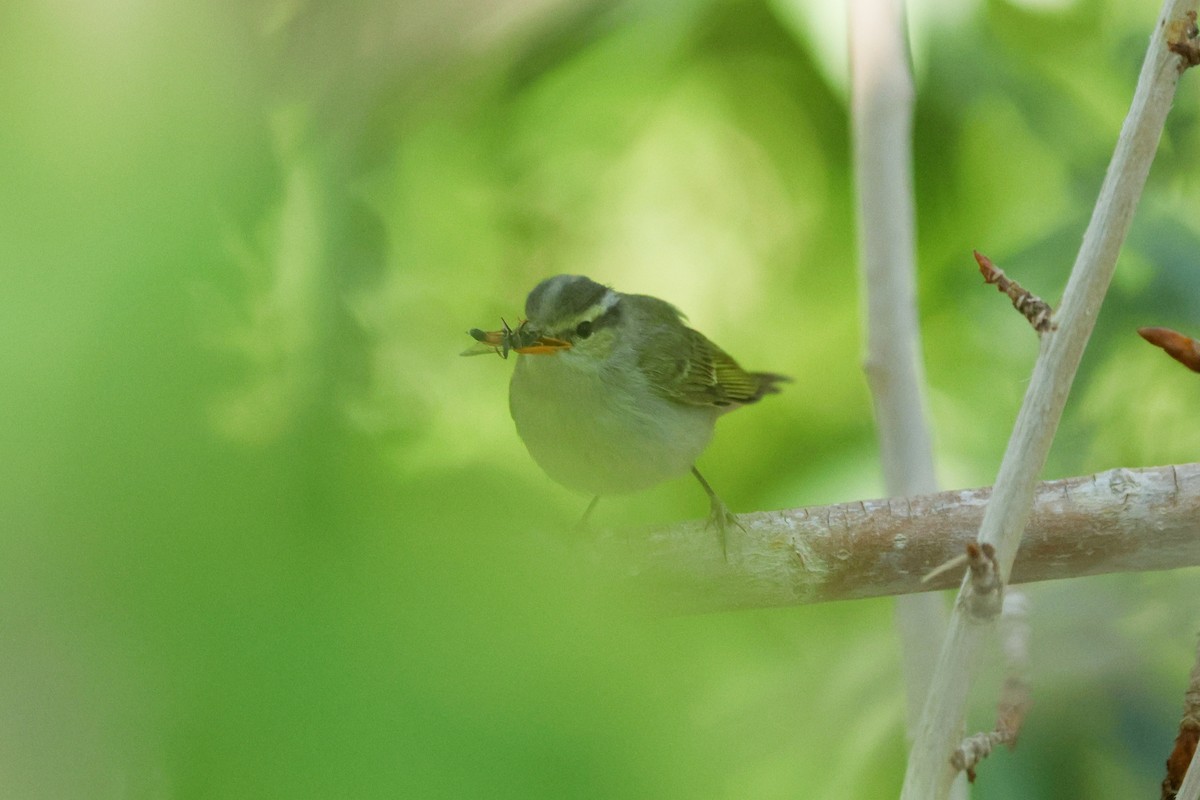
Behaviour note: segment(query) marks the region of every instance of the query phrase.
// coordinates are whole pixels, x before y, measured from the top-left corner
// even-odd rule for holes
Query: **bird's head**
[[[528,355],[553,355],[570,349],[577,356],[604,359],[611,353],[617,341],[621,319],[620,294],[584,276],[574,275],[558,275],[542,281],[531,291],[526,300],[525,313],[528,321],[522,339],[532,344],[516,347],[517,352]]]

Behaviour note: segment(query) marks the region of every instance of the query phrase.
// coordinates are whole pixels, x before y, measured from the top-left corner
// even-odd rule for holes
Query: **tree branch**
[[[1081,357],[1114,271],[1117,256],[1146,180],[1184,62],[1169,49],[1168,30],[1173,36],[1191,25],[1184,14],[1196,6],[1195,0],[1166,0],[1150,41],[1135,93],[1097,202],[1055,319],[1059,330],[1042,336],[1040,353],[996,480],[994,495],[985,512],[978,535],[978,543],[994,545],[1002,577],[1009,575],[1028,519],[1038,477],[1047,456]],[[964,581],[940,657],[905,778],[901,800],[937,800],[944,797],[955,773],[948,761],[961,727],[971,680],[985,637],[993,627],[969,611],[970,586]]]
[[[906,44],[903,0],[854,0],[849,5],[851,111],[860,250],[860,292],[866,312],[866,354],[863,366],[871,391],[886,491],[893,496],[908,496],[937,491],[933,453],[925,411],[924,380],[916,299],[915,234],[911,148],[914,91]],[[915,733],[948,617],[943,599],[931,593],[898,597],[894,615],[900,641],[910,737]]]
[[[959,579],[946,573],[925,584],[921,579],[935,567],[962,553],[966,544],[973,541],[991,496],[990,488],[956,490],[901,499],[870,500],[826,506],[738,515],[747,531],[737,533],[739,557],[729,564],[702,520],[645,531],[609,533],[596,542],[601,559],[626,576],[633,586],[662,601],[671,612],[696,613],[782,606],[930,591],[954,587]],[[1094,475],[1040,483],[1036,489],[1032,513],[1012,571],[1011,582],[1020,583],[1120,572],[1164,570],[1200,565],[1200,463],[1132,470],[1116,469]]]
[[[898,496],[927,493],[937,489],[923,396],[924,375],[921,361],[915,282],[912,182],[909,150],[913,91],[904,46],[902,6],[898,0],[856,0],[851,4],[852,106],[862,282],[862,295],[865,299],[867,346],[863,367],[871,390],[888,493]]]

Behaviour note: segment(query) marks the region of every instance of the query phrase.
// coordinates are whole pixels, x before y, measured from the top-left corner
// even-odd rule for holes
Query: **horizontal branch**
[[[746,530],[730,533],[728,562],[723,555],[716,536],[699,521],[646,531],[610,533],[597,542],[601,555],[639,587],[664,599],[671,608],[687,613],[792,605],[955,588],[961,581],[961,572],[951,571],[923,584],[921,578],[951,558],[961,556],[967,543],[974,542],[991,490],[986,488],[950,491],[910,498],[875,500],[738,516]],[[1144,469],[1116,469],[1094,475],[1040,483],[1031,516],[1017,555],[1010,582],[1019,583],[1119,572],[1152,571],[1200,565],[1200,462]]]

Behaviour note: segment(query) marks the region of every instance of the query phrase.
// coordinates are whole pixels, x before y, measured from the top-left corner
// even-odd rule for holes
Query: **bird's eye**
[[[591,335],[593,326],[592,322],[588,320],[584,320],[577,325],[575,332],[579,338],[587,338]]]

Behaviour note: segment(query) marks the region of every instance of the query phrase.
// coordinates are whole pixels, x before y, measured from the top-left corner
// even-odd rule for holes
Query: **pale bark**
[[[635,588],[660,601],[669,611],[691,613],[795,605],[946,589],[958,584],[957,574],[945,573],[926,584],[921,581],[933,568],[962,553],[966,543],[974,540],[991,494],[990,488],[955,490],[906,498],[857,501],[843,504],[738,515],[747,530],[730,532],[728,562],[711,530],[701,520],[658,529],[606,534],[595,543],[601,558]],[[1011,574],[1011,582],[1020,583],[1111,573],[1163,570],[1200,565],[1200,462],[1143,469],[1117,469],[1097,474],[1042,483],[1036,487],[1033,510]]]

